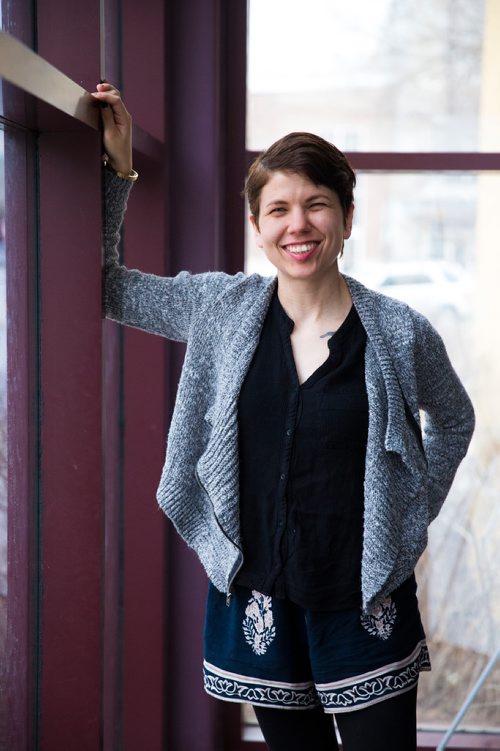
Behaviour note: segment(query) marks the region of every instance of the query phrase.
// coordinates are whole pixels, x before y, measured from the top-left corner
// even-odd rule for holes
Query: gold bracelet
[[[128,175],[116,170],[113,170],[114,174],[118,177],[125,180],[132,182],[135,182],[138,178],[138,174],[133,168]]]
[[[114,169],[106,158],[103,158],[103,163],[105,168],[109,170],[115,175],[120,178],[131,182],[135,182],[139,176],[137,172],[133,168],[128,175],[124,173]]]

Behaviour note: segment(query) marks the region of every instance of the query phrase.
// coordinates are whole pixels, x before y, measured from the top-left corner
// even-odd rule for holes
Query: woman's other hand
[[[106,82],[97,85],[97,91],[91,94],[99,101],[107,104],[107,107],[102,107],[101,112],[103,123],[103,136],[104,148],[112,168],[126,175],[130,174],[132,167],[132,119],[121,98],[120,93],[113,85]]]

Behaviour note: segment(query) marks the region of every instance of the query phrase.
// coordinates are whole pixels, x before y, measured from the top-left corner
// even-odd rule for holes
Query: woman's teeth
[[[290,252],[296,254],[303,254],[311,251],[316,247],[316,243],[306,243],[298,245],[290,246],[286,246],[286,249]]]

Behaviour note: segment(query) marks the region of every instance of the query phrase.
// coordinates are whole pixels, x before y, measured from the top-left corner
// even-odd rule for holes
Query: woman
[[[251,165],[246,188],[256,240],[278,272],[274,278],[213,273],[162,278],[119,266],[116,243],[133,174],[129,116],[115,88],[103,83],[94,96],[111,106],[103,110],[105,146],[109,159],[106,175],[106,314],[115,320],[188,343],[171,426],[165,465],[158,490],[158,502],[203,563],[210,580],[206,614],[204,675],[206,691],[219,699],[251,702],[270,749],[338,749],[330,715],[335,714],[345,751],[388,749],[409,751],[416,748],[416,697],[419,672],[431,668],[418,609],[413,570],[427,543],[427,526],[439,511],[470,441],[474,419],[471,403],[450,364],[441,339],[424,317],[401,303],[371,291],[338,271],[338,259],[352,230],[354,175],[343,154],[317,135],[293,133],[275,143]],[[425,430],[420,429],[420,411],[425,412]]]

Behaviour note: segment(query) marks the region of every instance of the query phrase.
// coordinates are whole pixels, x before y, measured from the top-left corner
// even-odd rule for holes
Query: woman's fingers
[[[132,119],[121,98],[120,93],[112,84],[105,82],[97,85],[97,91],[92,93],[93,98],[110,106],[100,109],[103,122],[103,139],[106,152],[113,167],[119,171],[127,173],[132,169]]]
[[[121,97],[120,91],[115,87],[111,84],[105,81],[98,84],[96,86],[97,93],[110,93]]]
[[[92,96],[102,102],[109,104],[113,109],[117,116],[118,116],[124,121],[131,119],[129,114],[121,98],[120,92],[113,85],[106,82],[98,84],[95,92],[91,92]]]
[[[119,92],[115,86],[109,82],[105,80],[104,80],[100,82],[99,82],[96,87],[98,90],[107,91],[112,90],[119,94]]]

